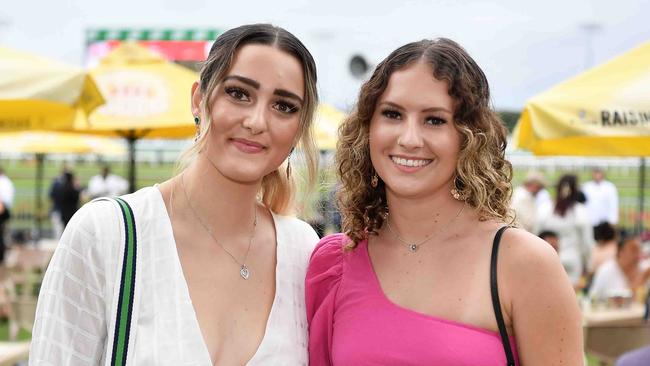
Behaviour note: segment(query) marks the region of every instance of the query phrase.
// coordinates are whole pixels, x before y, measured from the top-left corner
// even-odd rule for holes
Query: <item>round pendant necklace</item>
[[[434,231],[424,239],[418,242],[410,242],[403,239],[397,232],[393,230],[387,216],[386,218],[386,223],[389,230],[397,240],[406,245],[409,252],[414,253],[418,251],[419,247],[427,242],[440,232],[445,231],[445,229],[437,229]],[[457,214],[445,225],[441,228],[448,228],[461,214],[465,208],[465,204],[463,204]]]
[[[193,214],[193,215],[214,241],[238,264],[240,269],[239,274],[244,280],[248,280],[250,276],[250,271],[246,264],[246,262],[251,246],[252,242],[254,238],[258,219],[257,214],[257,207],[254,208],[254,213],[253,228],[249,240],[247,249],[244,258],[241,262],[231,253],[227,250],[225,246],[218,241],[210,228],[203,221],[197,213],[192,205],[184,183],[184,173],[181,176],[181,185],[187,202],[189,207]]]

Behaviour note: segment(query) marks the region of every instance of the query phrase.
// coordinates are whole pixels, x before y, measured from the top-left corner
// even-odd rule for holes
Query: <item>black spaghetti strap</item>
[[[510,226],[504,226],[499,229],[496,234],[493,243],[491,256],[490,277],[491,297],[495,315],[507,360],[507,366],[514,366],[515,364],[509,339],[507,333],[501,310],[501,306],[499,298],[497,280],[497,260],[500,241],[503,233]]]

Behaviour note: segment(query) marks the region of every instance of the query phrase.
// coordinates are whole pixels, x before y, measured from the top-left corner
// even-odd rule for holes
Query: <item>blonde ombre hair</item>
[[[507,132],[501,120],[491,108],[488,81],[481,69],[460,45],[448,39],[439,38],[432,40],[424,40],[407,44],[394,51],[376,67],[371,77],[361,88],[357,105],[354,112],[340,125],[336,156],[338,174],[342,184],[338,194],[339,208],[343,216],[343,231],[352,241],[348,248],[352,248],[370,234],[376,234],[383,224],[386,210],[386,196],[384,184],[380,179],[376,187],[372,187],[371,178],[374,173],[369,150],[369,126],[378,101],[385,90],[393,73],[417,62],[423,62],[431,67],[431,77],[448,82],[448,92],[454,101],[454,125],[462,137],[461,146],[455,173],[455,186],[468,205],[476,209],[480,220],[494,219],[511,223],[513,218],[509,205],[511,194],[512,165],[505,159],[506,138]]]
[[[252,24],[238,27],[227,31],[218,37],[212,46],[206,61],[202,65],[199,82],[202,95],[200,106],[201,113],[204,117],[201,121],[199,134],[195,143],[180,156],[177,172],[184,170],[205,147],[211,128],[211,119],[210,100],[218,86],[231,68],[236,52],[242,47],[249,44],[269,45],[292,55],[301,63],[304,75],[304,87],[305,91],[304,102],[300,112],[300,121],[298,133],[294,145],[299,147],[296,151],[302,154],[307,168],[307,187],[313,187],[317,176],[318,156],[313,138],[312,123],[318,100],[316,66],[312,56],[306,48],[294,35],[282,28],[267,24]],[[283,214],[292,213],[295,190],[295,180],[285,174],[284,165],[262,178],[260,194],[263,203],[273,212]]]

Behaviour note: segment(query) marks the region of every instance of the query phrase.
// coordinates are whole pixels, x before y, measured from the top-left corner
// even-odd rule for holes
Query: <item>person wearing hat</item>
[[[512,197],[511,206],[516,214],[516,220],[520,227],[530,232],[533,232],[540,209],[544,207],[552,205],[549,193],[545,188],[546,183],[544,175],[540,172],[535,170],[530,170],[526,175],[523,184],[515,189]]]

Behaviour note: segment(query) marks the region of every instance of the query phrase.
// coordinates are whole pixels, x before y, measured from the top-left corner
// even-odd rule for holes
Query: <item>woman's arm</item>
[[[581,315],[575,293],[555,251],[540,239],[521,230],[511,229],[504,234],[503,247],[500,251],[504,259],[499,278],[505,278],[511,305],[511,316],[514,334],[517,342],[521,365],[531,366],[564,365],[584,365]]]

